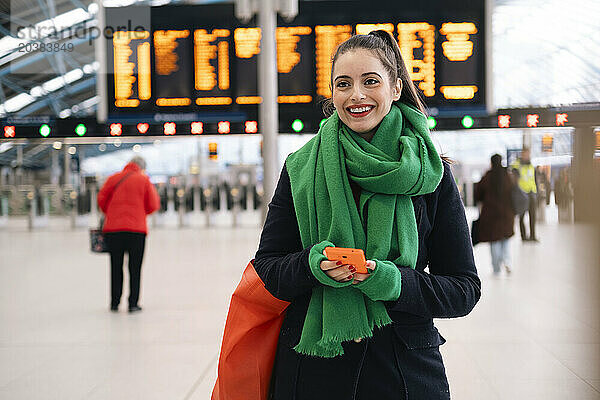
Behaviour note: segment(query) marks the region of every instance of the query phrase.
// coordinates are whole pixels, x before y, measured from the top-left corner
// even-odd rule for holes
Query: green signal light
[[[46,137],[50,135],[51,130],[50,126],[46,124],[42,124],[39,129],[39,132],[41,136]]]
[[[75,133],[79,136],[84,136],[87,131],[87,129],[85,125],[81,123],[77,125],[75,129]]]
[[[428,126],[429,129],[431,130],[435,128],[437,124],[437,120],[433,117],[429,116],[427,120]]]
[[[327,119],[325,118],[321,120],[319,124],[320,129],[322,126],[323,126]]]
[[[295,119],[292,123],[292,129],[297,133],[303,130],[304,126],[304,123],[299,119]]]
[[[461,123],[463,127],[468,129],[472,127],[474,125],[474,121],[472,117],[468,115],[467,115],[462,118]]]

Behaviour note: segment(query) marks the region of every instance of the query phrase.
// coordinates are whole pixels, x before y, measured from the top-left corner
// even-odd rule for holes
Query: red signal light
[[[164,123],[163,128],[165,136],[166,135],[175,135],[176,131],[176,123],[174,122],[166,122],[168,123]]]
[[[113,136],[121,136],[122,132],[122,124],[120,123],[114,123],[110,124],[110,135]]]
[[[245,124],[245,132],[248,133],[252,134],[257,133],[258,130],[257,125],[257,121],[246,121]]]
[[[557,113],[556,116],[556,126],[565,126],[565,123],[568,122],[568,114],[566,113]]]
[[[192,122],[191,125],[191,134],[202,134],[203,132],[203,123],[201,122]]]
[[[4,136],[7,138],[14,138],[16,133],[16,131],[15,126],[4,126]]]
[[[537,127],[537,126],[539,122],[539,115],[537,114],[527,114],[527,127]]]
[[[218,124],[218,133],[222,134],[226,134],[230,133],[230,122],[228,121],[220,121]]]
[[[510,118],[512,118],[508,115],[498,115],[498,127],[503,128],[509,128],[510,126]]]
[[[137,126],[138,132],[142,134],[144,134],[148,132],[149,128],[149,124],[147,123],[138,123]]]

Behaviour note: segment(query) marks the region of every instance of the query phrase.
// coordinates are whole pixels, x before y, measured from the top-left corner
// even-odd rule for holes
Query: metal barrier
[[[39,216],[38,209],[38,202],[36,194],[36,188],[32,185],[18,185],[17,188],[18,197],[20,200],[20,206],[21,204],[20,212],[27,216],[27,225],[29,230],[33,230],[34,226],[38,226],[37,221],[37,217]]]
[[[39,193],[40,200],[42,212],[43,215],[57,215],[61,214],[62,210],[61,197],[62,193],[61,189],[59,185],[45,184],[40,186],[38,193]]]
[[[17,193],[16,187],[9,185],[0,186],[0,226],[7,226],[9,216],[12,212],[12,205],[16,197]]]
[[[77,214],[78,208],[77,204],[78,200],[78,193],[73,185],[63,185],[62,190],[62,199],[63,211],[65,215],[69,215],[70,223],[71,228],[75,228],[77,224]]]

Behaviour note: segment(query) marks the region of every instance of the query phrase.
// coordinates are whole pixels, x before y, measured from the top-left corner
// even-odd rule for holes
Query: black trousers
[[[520,232],[522,240],[524,240],[536,238],[535,230],[536,218],[537,201],[536,197],[536,193],[528,193],[529,201],[529,207],[528,211],[529,215],[530,235],[528,237],[526,233],[526,228],[524,223],[524,219],[525,213],[521,214],[519,217]]]
[[[141,267],[144,253],[146,236],[144,233],[128,232],[112,232],[106,234],[107,243],[110,251],[111,267],[111,306],[115,307],[119,305],[122,294],[123,280],[123,265],[125,252],[128,252],[128,262],[130,281],[130,293],[128,301],[130,307],[138,305],[140,286]]]

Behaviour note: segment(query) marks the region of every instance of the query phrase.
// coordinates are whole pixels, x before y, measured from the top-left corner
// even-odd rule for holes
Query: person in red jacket
[[[140,277],[147,230],[146,215],[158,210],[160,202],[156,189],[144,173],[146,163],[142,157],[136,156],[119,172],[110,176],[105,182],[98,195],[98,205],[105,215],[105,219],[103,227],[110,253],[111,263],[111,311],[117,311],[121,299],[123,282],[123,267],[124,253],[128,252],[128,263],[130,279],[129,312],[142,311],[138,304],[140,285]]]

